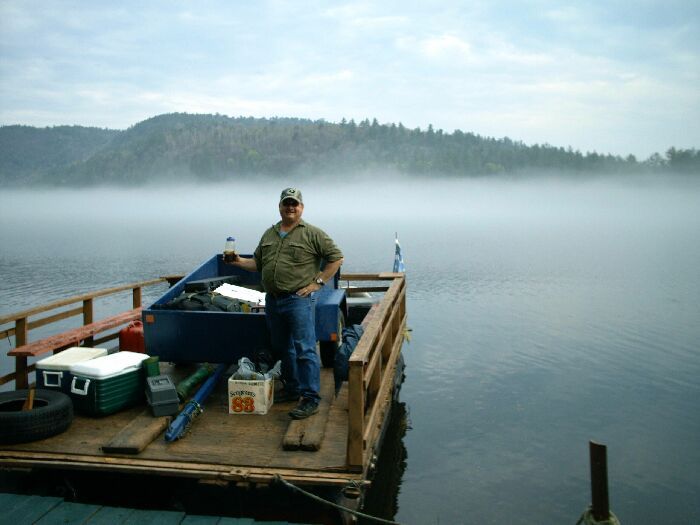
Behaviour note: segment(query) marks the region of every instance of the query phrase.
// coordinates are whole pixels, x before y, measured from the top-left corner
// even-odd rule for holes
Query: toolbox
[[[179,400],[176,388],[171,379],[168,375],[159,375],[146,378],[146,398],[154,416],[156,417],[173,415],[179,412]]]
[[[71,380],[70,393],[75,409],[88,415],[101,416],[110,414],[143,401],[144,393],[144,374],[142,362],[150,356],[146,354],[123,351],[70,366]]]
[[[57,390],[69,394],[72,377],[69,369],[71,365],[108,355],[107,349],[101,348],[79,347],[72,347],[36,362],[36,384],[38,388],[53,390]]]

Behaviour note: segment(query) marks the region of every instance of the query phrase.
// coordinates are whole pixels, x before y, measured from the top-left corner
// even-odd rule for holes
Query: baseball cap
[[[302,194],[300,190],[296,188],[291,187],[283,190],[280,196],[280,203],[286,199],[292,199],[303,205]]]

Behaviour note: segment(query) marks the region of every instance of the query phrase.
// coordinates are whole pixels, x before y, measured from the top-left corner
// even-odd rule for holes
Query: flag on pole
[[[405,267],[402,255],[401,248],[398,238],[397,234],[395,234],[395,256],[394,261],[393,272],[405,272]]]

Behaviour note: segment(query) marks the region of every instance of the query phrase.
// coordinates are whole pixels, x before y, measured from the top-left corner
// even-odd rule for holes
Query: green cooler
[[[73,375],[70,390],[70,394],[76,410],[89,415],[100,416],[108,415],[143,401],[145,384],[142,362],[149,357],[147,354],[124,351],[72,365],[69,372]]]

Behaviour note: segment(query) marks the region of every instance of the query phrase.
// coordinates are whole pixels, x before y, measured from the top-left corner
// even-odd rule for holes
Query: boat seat
[[[72,346],[78,346],[80,342],[102,332],[106,331],[132,321],[141,319],[142,306],[86,325],[71,329],[62,333],[37,340],[18,347],[8,352],[8,356],[19,357],[29,357],[41,355],[45,353],[63,349]]]

